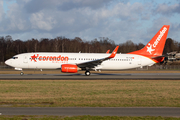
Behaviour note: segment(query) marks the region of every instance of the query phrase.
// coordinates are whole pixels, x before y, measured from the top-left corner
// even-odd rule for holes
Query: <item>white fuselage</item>
[[[6,64],[18,69],[60,69],[62,64],[77,64],[95,60],[107,57],[111,54],[89,53],[57,53],[39,52],[37,53],[25,53],[17,55],[10,59],[5,62]],[[147,57],[142,56],[133,54],[116,54],[116,55],[114,58],[104,61],[99,65],[94,67],[93,69],[96,70],[118,70],[135,68],[145,66],[149,66],[154,64],[155,62],[151,59]]]

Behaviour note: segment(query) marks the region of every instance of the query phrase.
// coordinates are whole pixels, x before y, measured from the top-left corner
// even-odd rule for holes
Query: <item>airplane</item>
[[[91,74],[90,70],[96,70],[94,71],[101,70],[122,70],[136,68],[146,66],[151,66],[156,63],[161,62],[163,61],[164,57],[162,54],[164,49],[164,47],[168,33],[170,25],[164,25],[155,35],[149,42],[145,47],[139,50],[125,54],[116,54],[118,50],[119,46],[118,45],[110,55],[109,53],[109,49],[107,53],[69,53],[47,52],[24,53],[16,55],[9,59],[5,61],[5,64],[15,68],[15,70],[19,70],[21,71],[20,75],[23,75],[23,69],[61,69],[61,72],[68,73],[77,73],[79,69],[85,71],[85,75],[88,76]]]

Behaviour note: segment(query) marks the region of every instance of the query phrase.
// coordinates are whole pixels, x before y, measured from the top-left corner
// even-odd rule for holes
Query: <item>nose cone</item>
[[[11,59],[9,59],[5,61],[5,64],[11,66],[12,64],[12,63]]]

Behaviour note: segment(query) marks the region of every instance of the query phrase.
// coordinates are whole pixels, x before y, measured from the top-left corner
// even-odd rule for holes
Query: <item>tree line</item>
[[[145,45],[141,43],[135,44],[137,43],[134,43],[130,40],[126,41],[125,43],[117,44],[112,40],[108,38],[102,37],[89,41],[82,40],[81,38],[77,37],[73,38],[75,39],[71,39],[64,37],[57,37],[53,39],[43,38],[39,40],[33,38],[26,41],[23,41],[19,39],[15,40],[14,41],[10,35],[9,35],[5,37],[0,37],[0,62],[3,62],[8,59],[17,54],[31,52],[69,52],[96,53],[104,53],[108,50],[110,49],[111,53],[118,44],[120,46],[118,52],[119,53],[126,53],[138,50],[144,47]],[[164,51],[163,53],[165,54],[169,52],[176,51],[180,51],[180,43],[170,38],[168,38],[165,45]]]

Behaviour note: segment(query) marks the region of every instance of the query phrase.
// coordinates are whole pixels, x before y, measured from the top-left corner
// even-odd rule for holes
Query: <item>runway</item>
[[[0,115],[43,115],[64,116],[78,116],[82,115],[101,116],[152,116],[173,117],[180,117],[180,107],[38,107],[26,108],[5,107],[1,106],[0,109]],[[18,75],[20,74],[0,74],[0,80],[180,80],[180,73],[117,73],[109,73],[111,74],[103,73],[94,73],[90,75],[92,76],[84,76],[86,75],[79,73],[75,73],[77,74],[26,74],[23,76]]]
[[[110,107],[82,107],[84,108],[76,107],[68,107],[42,108],[36,107],[38,108],[32,107],[34,108],[0,108],[0,114],[3,115],[45,115],[64,116],[78,116],[82,115],[101,116],[153,116],[172,117],[180,117],[180,108],[162,107],[148,107],[150,108],[142,107],[131,108],[127,107],[120,107],[116,108]]]
[[[0,80],[180,80],[180,73],[121,73],[123,74],[112,73],[106,74],[108,73],[94,73],[89,76],[85,76],[84,74],[79,73],[75,73],[73,74],[25,74],[22,76],[21,76],[18,74],[0,74]]]

